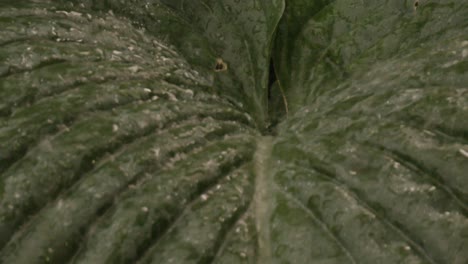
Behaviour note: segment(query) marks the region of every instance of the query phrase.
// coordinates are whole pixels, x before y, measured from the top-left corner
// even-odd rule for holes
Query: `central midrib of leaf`
[[[257,263],[272,263],[272,257],[270,241],[271,241],[270,234],[270,219],[273,202],[272,204],[271,185],[272,183],[271,174],[269,170],[269,165],[272,148],[273,138],[269,136],[266,136],[257,138],[257,148],[254,157],[254,171],[256,176],[255,181],[255,192],[253,200],[255,211],[256,226],[258,234],[258,245],[259,249]]]

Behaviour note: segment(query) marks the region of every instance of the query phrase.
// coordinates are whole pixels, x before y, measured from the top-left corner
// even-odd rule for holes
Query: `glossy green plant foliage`
[[[298,232],[298,241],[311,240],[294,246],[279,239],[276,246],[285,249],[275,257],[289,259],[306,254],[306,259],[334,259],[332,263],[462,263],[467,262],[468,168],[467,156],[468,124],[468,44],[466,35],[468,4],[458,1],[419,1],[416,7],[414,1],[306,1],[290,0],[277,34],[275,60],[279,81],[287,95],[292,115],[281,124],[273,156],[280,162],[274,177],[285,205],[278,207],[278,226],[284,228],[281,210],[296,211],[303,216],[299,226],[308,226],[309,232]],[[321,249],[307,251],[307,245],[320,243]]]
[[[313,1],[288,0],[120,1],[59,1],[40,0],[0,3],[0,264],[69,263],[186,263],[397,264],[468,264],[468,86],[468,4],[461,1]],[[277,79],[268,92],[270,56]]]
[[[275,30],[284,9],[284,2],[279,0],[243,1],[224,1],[212,0],[196,1],[174,0],[144,1],[127,1],[111,0],[109,1],[73,1],[85,5],[92,9],[106,11],[111,9],[117,14],[130,18],[135,25],[146,28],[148,35],[154,35],[176,47],[179,52],[183,54],[189,63],[200,70],[212,73],[216,69],[218,60],[224,62],[225,66],[212,75],[213,82],[212,87],[239,108],[250,113],[259,125],[261,131],[267,124],[267,96],[268,66],[270,62],[271,45]]]

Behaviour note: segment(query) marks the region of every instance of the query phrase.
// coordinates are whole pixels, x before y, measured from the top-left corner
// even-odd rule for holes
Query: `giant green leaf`
[[[283,238],[273,242],[278,250],[275,259],[294,259],[300,256],[317,262],[335,259],[331,263],[466,263],[468,259],[468,144],[468,40],[466,35],[468,6],[464,1],[308,1],[293,0],[288,2],[285,14],[279,28],[275,55],[275,66],[280,84],[287,95],[291,115],[280,126],[273,156],[278,163],[273,177],[280,201],[273,214],[279,230],[270,232],[282,233],[289,220],[283,217],[289,212],[296,212],[304,218],[303,222],[294,224],[307,228],[308,232],[296,232],[299,237],[304,236],[312,242],[293,245]],[[321,248],[315,252],[306,248],[314,243],[320,243]]]
[[[468,43],[465,31],[468,25],[468,5],[460,1],[370,1],[229,0],[63,1],[35,0],[0,4],[0,263],[319,263],[435,263],[466,264],[468,259]],[[268,92],[269,58],[272,56],[277,79]],[[220,59],[228,68],[214,70]],[[275,128],[267,131],[268,124],[279,122]]]
[[[216,74],[210,74],[213,81],[213,87],[226,98],[243,110],[249,112],[259,125],[259,129],[263,130],[268,124],[267,110],[267,89],[268,73],[267,69],[270,61],[271,40],[284,7],[283,1],[278,0],[242,1],[224,1],[210,0],[196,1],[174,0],[144,1],[123,1],[112,0],[108,1],[73,1],[78,3],[86,2],[90,8],[108,11],[109,7],[116,13],[130,18],[133,24],[145,28],[149,35],[154,35],[177,47],[191,65],[213,73],[218,60],[222,60],[226,64],[227,70],[222,70]]]

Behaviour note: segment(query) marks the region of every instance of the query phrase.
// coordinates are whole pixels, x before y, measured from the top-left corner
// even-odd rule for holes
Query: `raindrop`
[[[463,155],[464,157],[468,158],[468,151],[466,151],[463,149],[459,149],[459,153]]]
[[[131,73],[137,73],[141,68],[137,65],[132,66],[127,68],[129,69]]]
[[[186,90],[183,91],[190,97],[188,98],[192,98],[194,94],[194,92],[192,90],[188,89]]]
[[[160,149],[159,148],[156,148],[152,149],[152,151],[155,157],[158,158],[160,155]]]

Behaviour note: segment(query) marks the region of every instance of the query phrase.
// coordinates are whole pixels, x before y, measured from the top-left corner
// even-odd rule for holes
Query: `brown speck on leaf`
[[[414,3],[414,9],[416,10],[419,6],[419,0],[415,0]]]
[[[215,69],[213,69],[217,72],[226,71],[228,68],[227,64],[220,58],[217,58],[216,61]]]

